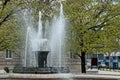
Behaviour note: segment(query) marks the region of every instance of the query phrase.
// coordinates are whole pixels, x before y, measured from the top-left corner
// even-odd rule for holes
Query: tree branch
[[[98,30],[99,30],[108,24],[104,24],[106,23],[110,20],[120,15],[118,14],[119,15],[115,15],[107,19],[105,18],[103,22],[100,24],[93,26],[89,28],[88,29],[88,30],[92,30],[96,31],[96,27],[97,29]]]
[[[8,18],[12,15],[13,11],[12,11],[4,17],[0,22],[0,26],[6,21],[7,21]]]
[[[98,18],[105,10],[106,12],[105,8],[106,10],[106,6],[104,5],[101,6],[103,7],[99,10],[98,14],[95,15],[93,19]]]
[[[5,0],[3,4],[3,8],[1,9],[4,9],[7,4],[10,0]]]

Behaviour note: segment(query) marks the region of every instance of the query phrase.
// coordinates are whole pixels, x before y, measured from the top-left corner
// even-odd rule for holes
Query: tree
[[[49,16],[52,12],[52,7],[54,7],[50,5],[54,2],[55,3],[57,2],[54,0],[49,0],[51,1],[47,0],[1,0],[0,3],[0,50],[8,49],[12,50],[16,50],[17,48],[22,49],[20,48],[24,48],[22,44],[24,44],[25,39],[24,38],[24,34],[22,33],[26,33],[23,31],[25,30],[20,27],[24,27],[18,23],[17,18],[18,20],[18,15],[16,15],[22,11],[22,10],[26,9],[30,8],[28,9],[32,9],[34,10],[34,14],[36,19],[35,20],[39,19],[38,18],[38,13],[40,9],[44,15],[43,16],[44,18],[49,17]]]
[[[15,48],[20,48],[19,44],[20,45],[21,44],[20,40],[22,39],[20,39],[21,35],[20,29],[17,24],[16,17],[16,13],[22,9],[22,7],[24,7],[23,3],[24,5],[24,3],[25,2],[21,1],[7,0],[1,0],[0,3],[0,50],[8,49],[13,50],[17,49]]]
[[[69,28],[69,36],[68,38],[71,45],[70,47],[71,51],[72,51],[78,55],[81,59],[81,67],[82,73],[86,73],[85,62],[85,55],[92,52],[92,53],[99,52],[108,52],[120,49],[120,41],[119,43],[120,37],[120,31],[119,33],[120,27],[120,1],[116,0],[66,0],[65,4],[64,2],[65,7],[64,7],[66,15],[70,23]]]

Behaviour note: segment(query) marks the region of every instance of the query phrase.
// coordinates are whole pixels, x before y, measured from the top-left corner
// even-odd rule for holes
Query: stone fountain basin
[[[60,73],[69,73],[70,72],[68,67],[47,67],[43,68],[35,67],[15,67],[13,71],[13,73],[17,73],[28,74],[47,74]]]
[[[3,75],[1,76],[0,74],[0,80],[119,80],[120,78],[120,76],[109,75],[105,75],[95,74],[94,75],[88,74],[73,74],[69,73],[55,74],[23,74],[9,73],[11,74]]]

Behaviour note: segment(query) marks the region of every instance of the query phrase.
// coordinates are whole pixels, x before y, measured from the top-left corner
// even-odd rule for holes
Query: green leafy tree
[[[64,8],[65,12],[70,24],[69,23],[68,30],[69,34],[68,38],[70,45],[70,50],[74,53],[78,55],[81,59],[81,69],[82,73],[86,73],[85,62],[85,58],[86,54],[91,53],[99,52],[103,52],[103,53],[112,51],[120,49],[120,31],[119,33],[120,27],[120,1],[118,0],[66,0],[66,2],[64,2]]]
[[[38,14],[39,10],[43,12],[41,13],[45,14],[41,16],[43,16],[43,19],[50,17],[50,16],[52,13],[53,8],[52,7],[54,6],[51,6],[57,3],[55,0],[48,1],[50,0],[1,0],[0,3],[0,50],[8,49],[13,50],[20,49],[24,49],[24,46],[21,44],[24,44],[25,39],[24,38],[24,34],[22,34],[26,32],[25,31],[22,27],[24,27],[18,23],[17,18],[18,20],[18,16],[17,14],[21,13],[19,12],[25,9],[33,9],[34,13],[36,19],[34,20],[39,21],[37,20],[38,18]]]
[[[20,42],[21,38],[20,40],[21,34],[20,29],[17,24],[16,17],[16,13],[20,11],[24,6],[24,4],[23,6],[24,2],[19,0],[1,0],[0,3],[0,50],[8,49],[12,50],[16,50],[16,48],[20,48],[20,46],[18,46],[22,43]]]

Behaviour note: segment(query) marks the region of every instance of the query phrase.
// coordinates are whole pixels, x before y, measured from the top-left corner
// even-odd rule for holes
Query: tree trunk
[[[81,52],[81,71],[82,73],[86,73],[85,60],[85,52]]]

